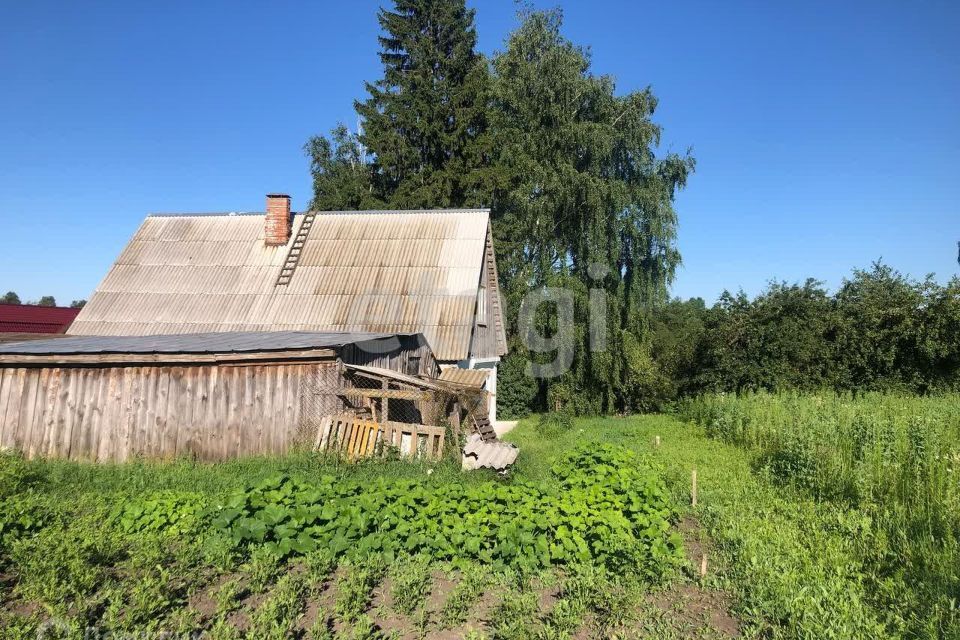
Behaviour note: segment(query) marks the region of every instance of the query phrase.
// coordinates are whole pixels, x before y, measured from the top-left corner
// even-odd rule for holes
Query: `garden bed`
[[[3,460],[3,637],[33,638],[44,625],[78,638],[89,628],[101,633],[206,633],[209,638],[442,637],[600,637],[634,628],[697,629],[725,616],[726,599],[695,581],[678,526],[682,508],[665,481],[659,463],[624,446],[601,442],[579,447],[574,441],[552,454],[544,471],[505,479],[484,471],[461,473],[451,464],[372,462],[348,465],[334,459],[311,456],[212,465],[141,463],[103,467],[63,462],[25,462],[9,455]]]

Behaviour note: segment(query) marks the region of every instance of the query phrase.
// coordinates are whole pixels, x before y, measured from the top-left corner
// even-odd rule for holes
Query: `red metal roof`
[[[81,310],[67,307],[53,307],[33,305],[24,305],[0,303],[0,332],[5,333],[15,332],[22,333],[63,333]]]

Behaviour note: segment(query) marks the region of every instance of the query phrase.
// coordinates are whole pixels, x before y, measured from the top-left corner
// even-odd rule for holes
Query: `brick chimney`
[[[291,233],[291,223],[290,196],[282,194],[268,194],[265,221],[265,245],[270,246],[286,245]]]

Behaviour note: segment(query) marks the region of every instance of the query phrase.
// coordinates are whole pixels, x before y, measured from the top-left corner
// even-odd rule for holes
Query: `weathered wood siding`
[[[385,345],[396,344],[400,348],[387,352],[377,352],[365,351],[362,343],[354,345],[347,345],[340,350],[340,356],[344,363],[351,364],[378,367],[412,375],[417,374],[433,377],[439,376],[439,369],[429,344],[415,336],[404,335],[396,337],[397,343],[385,343]],[[416,363],[411,363],[411,358],[417,358]]]
[[[477,320],[475,309],[474,323],[469,356],[475,358],[484,359],[495,358],[506,354],[507,350],[505,332],[496,265],[491,233],[488,228],[488,234],[484,254],[484,262],[478,285],[482,283],[485,289],[487,317],[485,323],[480,324]]]
[[[327,379],[335,387],[340,376],[335,362],[318,363],[176,366],[0,367],[0,446],[22,450],[29,457],[54,457],[96,461],[125,461],[134,457],[167,458],[190,456],[206,460],[218,460],[247,455],[278,454],[289,451],[297,436],[301,407],[301,379]]]

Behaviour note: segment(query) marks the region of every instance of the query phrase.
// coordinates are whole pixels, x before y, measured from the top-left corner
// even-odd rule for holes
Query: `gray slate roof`
[[[164,353],[188,354],[278,351],[327,348],[335,348],[367,341],[389,339],[399,335],[417,335],[359,332],[323,332],[279,331],[275,332],[229,332],[136,336],[85,336],[65,337],[47,340],[35,340],[0,345],[0,354],[41,355],[93,354],[100,353],[136,353],[141,354]]]
[[[304,216],[295,214],[291,239],[286,246],[264,246],[264,215],[206,215],[148,216],[67,332],[71,335],[145,335],[232,331],[422,332],[440,361],[455,361],[468,358],[489,224],[488,210],[468,210],[341,212],[318,212],[289,285],[277,286],[277,278]],[[501,349],[505,353],[505,337],[500,335]],[[497,304],[489,313],[501,313]]]
[[[475,433],[468,437],[463,450],[463,468],[468,470],[482,468],[489,468],[501,471],[514,464],[520,449],[514,444],[498,440],[490,441],[484,441],[481,435]]]

